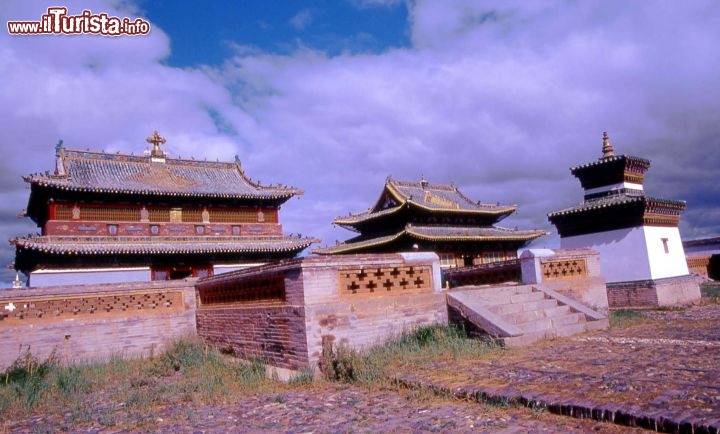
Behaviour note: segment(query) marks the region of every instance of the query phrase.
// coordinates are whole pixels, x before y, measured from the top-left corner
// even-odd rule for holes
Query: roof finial
[[[602,160],[607,159],[613,156],[614,156],[614,150],[610,142],[609,137],[607,132],[603,132],[603,143],[602,152],[603,154],[601,158]]]
[[[54,174],[57,176],[61,176],[65,175],[64,166],[62,158],[63,154],[63,141],[61,138],[55,146],[56,158],[55,170]]]
[[[153,148],[151,152],[151,157],[165,157],[164,151],[160,150],[160,144],[166,143],[166,139],[162,136],[161,136],[156,129],[151,136],[146,139],[147,142],[153,144]]]
[[[420,183],[422,188],[426,188],[428,184],[428,182],[425,178],[424,175],[421,175],[421,178]]]

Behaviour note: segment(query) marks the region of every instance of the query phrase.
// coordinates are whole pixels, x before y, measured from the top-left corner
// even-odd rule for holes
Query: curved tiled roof
[[[358,241],[342,242],[332,246],[314,249],[312,253],[323,254],[335,254],[355,251],[389,243],[404,236],[422,240],[437,241],[530,241],[547,233],[541,230],[521,230],[497,227],[476,227],[432,226],[407,224],[405,228],[393,234]]]
[[[385,209],[378,211],[367,210],[361,213],[355,214],[351,214],[345,217],[339,217],[334,220],[334,223],[340,225],[351,225],[357,223],[374,219],[395,213],[401,210],[405,204],[402,204],[397,206]]]
[[[463,241],[528,241],[539,237],[547,233],[541,230],[522,230],[498,227],[458,227],[436,226],[421,226],[408,224],[405,229],[406,233],[419,239],[434,240]]]
[[[651,164],[650,160],[639,157],[632,156],[622,154],[624,155],[613,155],[609,157],[603,158],[596,160],[583,164],[576,166],[570,168],[572,174],[577,171],[596,166],[599,166],[619,161],[631,161],[635,163],[646,170]]]
[[[673,200],[652,198],[642,195],[636,195],[620,194],[588,200],[580,205],[549,213],[547,217],[551,218],[605,208],[609,208],[631,204],[640,204],[652,206],[659,206],[666,207],[682,211],[686,205],[684,201],[679,201]]]
[[[386,183],[387,189],[398,199],[403,202],[409,202],[415,205],[431,210],[454,211],[463,211],[480,212],[490,214],[504,214],[514,212],[517,207],[513,205],[485,204],[478,201],[473,201],[459,191],[457,187],[451,184],[431,184],[423,180],[418,182],[399,181],[389,178]]]
[[[245,175],[238,162],[217,162],[164,158],[159,162],[153,162],[150,157],[74,150],[59,148],[61,169],[57,175],[47,174],[34,174],[24,178],[29,183],[66,190],[106,193],[127,193],[172,196],[190,196],[265,199],[286,199],[298,194],[303,194],[301,190],[290,187],[276,186],[262,186],[252,181]]]
[[[112,254],[195,254],[212,253],[299,252],[318,240],[309,238],[289,237],[256,237],[250,238],[244,237],[224,236],[150,237],[65,236],[34,236],[25,238],[19,238],[11,241],[19,248],[46,253],[75,255]]]
[[[455,186],[451,184],[431,184],[425,181],[414,182],[400,181],[388,178],[380,198],[373,207],[360,213],[336,218],[333,223],[340,225],[350,226],[386,216],[401,211],[405,205],[418,208],[431,212],[453,213],[482,215],[495,217],[499,219],[508,215],[515,211],[517,207],[513,205],[487,204],[471,200],[466,196]],[[381,204],[386,192],[393,197],[396,203],[386,208]]]

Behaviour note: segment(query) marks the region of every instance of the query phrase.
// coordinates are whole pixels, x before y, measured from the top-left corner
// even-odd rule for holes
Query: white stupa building
[[[663,306],[689,303],[700,298],[699,286],[689,272],[678,228],[681,214],[685,207],[685,201],[661,199],[646,196],[643,187],[644,176],[650,165],[649,160],[633,156],[615,154],[607,134],[603,134],[602,156],[598,160],[571,168],[571,173],[579,179],[584,190],[584,202],[580,205],[548,214],[549,221],[556,226],[561,238],[561,249],[592,248],[600,253],[601,270],[608,284],[608,299],[611,307],[638,306]]]

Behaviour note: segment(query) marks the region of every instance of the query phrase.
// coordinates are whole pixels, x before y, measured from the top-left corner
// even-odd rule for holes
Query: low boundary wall
[[[419,326],[447,322],[447,308],[440,282],[439,259],[434,253],[407,253],[374,255],[346,255],[302,258],[201,279],[197,284],[199,302],[197,314],[198,334],[220,349],[244,358],[260,357],[273,366],[296,370],[318,365],[324,347],[341,345],[358,349],[375,345],[404,331]]]
[[[125,357],[143,357],[162,351],[166,343],[178,338],[196,333],[195,320],[196,301],[194,285],[196,278],[181,281],[143,282],[120,284],[86,285],[6,290],[0,291],[0,339],[2,346],[0,353],[0,369],[5,369],[22,353],[29,349],[32,354],[42,360],[54,351],[61,361],[70,362],[106,359],[114,355],[121,355]]]

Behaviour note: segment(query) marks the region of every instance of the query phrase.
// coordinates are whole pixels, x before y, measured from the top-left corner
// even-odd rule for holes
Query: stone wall
[[[343,255],[323,257],[308,257],[201,279],[197,285],[199,297],[198,318],[198,334],[218,347],[243,358],[260,357],[275,367],[298,369],[317,365],[325,345],[342,345],[357,349],[374,345],[414,327],[438,323],[448,323],[445,296],[440,285],[440,271],[438,257],[431,253],[409,253],[377,255]]]
[[[290,260],[278,265],[270,265],[232,272],[203,279],[197,284],[198,294],[197,329],[201,337],[220,350],[246,359],[259,358],[273,366],[294,369],[299,369],[308,365],[305,331],[305,309],[303,305],[303,284],[300,276],[301,260]]]
[[[610,306],[615,308],[630,307],[645,307],[674,306],[688,304],[698,301],[701,296],[696,276],[684,276],[661,279],[611,283],[607,283],[608,298]]]
[[[590,249],[559,249],[555,250],[541,249],[529,249],[522,253],[520,258],[523,284],[541,284],[545,287],[558,292],[566,296],[579,301],[600,312],[607,313],[609,306],[605,280],[601,273],[599,253]]]
[[[695,254],[686,256],[688,267],[690,273],[698,275],[705,278],[709,278],[710,273],[709,272],[712,255],[713,254],[708,253],[704,254]]]
[[[318,363],[323,350],[323,345],[339,345],[360,349],[376,345],[403,332],[422,325],[447,324],[447,309],[444,292],[441,287],[438,257],[432,253],[412,253],[393,255],[342,255],[323,258],[304,264],[303,274],[305,283],[307,344],[310,363]],[[416,283],[406,286],[402,286],[403,280]],[[410,278],[409,274],[423,276]],[[362,277],[362,270],[369,276]],[[353,290],[354,284],[361,287]],[[376,286],[371,292],[368,287]]]
[[[41,289],[20,289],[0,291],[0,337],[3,349],[0,353],[0,369],[6,368],[23,352],[29,348],[30,352],[41,360],[53,352],[64,362],[106,359],[114,355],[121,355],[125,357],[141,357],[161,352],[167,343],[177,338],[196,334],[195,313],[196,303],[194,278],[180,281],[171,281],[100,285],[54,286]]]

